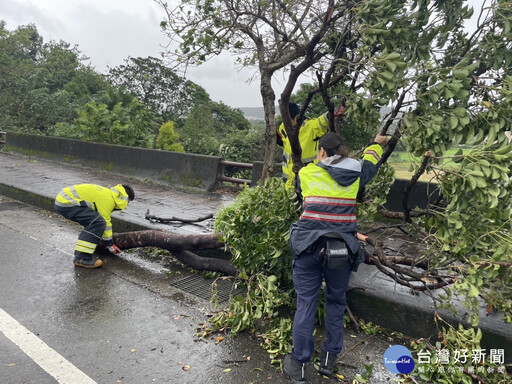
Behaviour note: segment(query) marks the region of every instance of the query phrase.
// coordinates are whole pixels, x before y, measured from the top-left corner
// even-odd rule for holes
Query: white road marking
[[[0,307],[0,331],[34,361],[45,371],[56,379],[58,383],[67,384],[95,384],[97,383],[77,368],[18,322],[2,309]]]

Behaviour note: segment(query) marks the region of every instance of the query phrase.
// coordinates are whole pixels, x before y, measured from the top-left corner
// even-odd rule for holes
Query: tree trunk
[[[220,235],[215,233],[209,234],[187,235],[179,235],[160,230],[142,230],[144,231],[127,232],[114,234],[113,238],[114,242],[119,248],[124,249],[143,247],[157,247],[171,251],[175,251],[205,249],[214,249],[222,247],[224,244],[218,240]]]
[[[119,233],[114,234],[113,239],[115,244],[123,250],[142,247],[155,247],[164,249],[169,251],[180,261],[187,266],[199,271],[208,271],[219,272],[225,275],[233,276],[237,276],[239,272],[237,268],[231,264],[230,260],[208,257],[202,257],[189,250],[196,250],[217,249],[225,245],[219,240],[220,235],[215,233],[211,234],[185,235],[179,235],[160,230],[144,230],[131,232]],[[98,251],[108,253],[104,246],[99,248]]]
[[[266,144],[263,168],[261,178],[262,183],[272,174],[275,162],[276,146],[275,102],[275,94],[272,88],[271,82],[272,76],[271,72],[262,72],[260,86],[260,90],[262,97],[264,109],[266,126],[265,135],[265,146]]]

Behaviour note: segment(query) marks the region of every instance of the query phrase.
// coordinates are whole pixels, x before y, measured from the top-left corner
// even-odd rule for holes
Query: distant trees
[[[133,95],[140,101],[146,105],[156,114],[161,117],[163,121],[173,121],[182,126],[183,122],[186,118],[197,98],[207,97],[205,92],[202,91],[199,86],[177,75],[175,71],[165,66],[162,60],[153,57],[141,58],[142,57],[134,58],[131,57],[125,60],[125,64],[110,69],[107,77],[113,85]]]
[[[174,122],[170,121],[165,123],[160,127],[158,136],[156,142],[156,148],[166,150],[177,152],[185,152],[183,145],[179,141],[179,135],[175,131],[174,126]]]
[[[211,100],[204,88],[180,76],[157,58],[127,58],[124,64],[110,69],[106,76],[98,73],[88,65],[78,49],[62,41],[45,43],[34,25],[21,26],[12,31],[7,30],[5,22],[0,22],[0,101],[2,108],[0,123],[1,129],[124,145],[223,156],[231,160],[250,162],[254,159],[260,159],[264,151],[259,148],[263,139],[261,130],[254,130],[241,111]]]

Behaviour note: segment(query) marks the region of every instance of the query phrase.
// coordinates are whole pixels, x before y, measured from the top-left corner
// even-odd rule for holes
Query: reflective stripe
[[[367,156],[372,156],[376,159],[377,163],[380,159],[380,156],[376,151],[372,150],[367,150],[364,155]]]
[[[74,199],[68,195],[64,193],[61,193],[60,195],[63,199],[72,203],[74,202]]]
[[[69,187],[69,189],[74,198],[78,200],[81,200],[81,198],[77,191],[76,192],[75,186],[71,186],[73,187]]]
[[[128,196],[123,196],[119,190],[114,187],[110,188],[112,192],[113,192],[117,195],[116,196],[115,198],[120,200],[127,201],[128,201]]]
[[[304,206],[311,204],[322,204],[326,205],[347,206],[356,206],[356,199],[342,198],[329,197],[315,196],[306,196],[304,200]]]
[[[88,201],[83,200],[77,191],[75,186],[71,186],[62,190],[57,197],[55,204],[62,207],[75,206],[80,206],[80,201],[84,201],[89,208],[94,209],[93,204]],[[59,199],[63,200],[65,201],[59,201]]]
[[[316,155],[311,157],[306,158],[302,158],[302,162],[304,163],[308,163],[314,161],[317,157]]]
[[[62,207],[69,207],[71,205],[78,205],[78,202],[77,202],[73,200],[67,196],[66,195],[66,199],[70,199],[70,201],[65,203],[57,200],[55,201],[55,205]],[[59,197],[63,198],[62,196]]]
[[[81,252],[89,254],[92,254],[96,248],[96,244],[92,243],[82,240],[78,240],[77,244],[76,245],[75,250]]]
[[[304,211],[299,219],[306,219],[322,221],[335,222],[356,222],[357,220],[356,215],[352,214],[334,214],[304,210]]]
[[[89,208],[94,209],[93,205],[90,202],[83,200],[78,201],[73,199],[66,195],[65,196],[59,195],[62,198],[68,200],[68,202],[62,202],[57,200],[55,201],[55,205],[62,207],[79,206],[80,206],[80,201],[84,201],[84,202]]]

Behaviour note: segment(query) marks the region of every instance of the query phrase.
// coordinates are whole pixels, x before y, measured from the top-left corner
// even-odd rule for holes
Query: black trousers
[[[84,227],[83,231],[79,235],[77,244],[74,253],[76,258],[87,259],[92,259],[95,250],[101,239],[106,227],[105,219],[97,212],[86,206],[61,207],[56,205],[55,208],[58,213],[68,219],[78,223]]]

